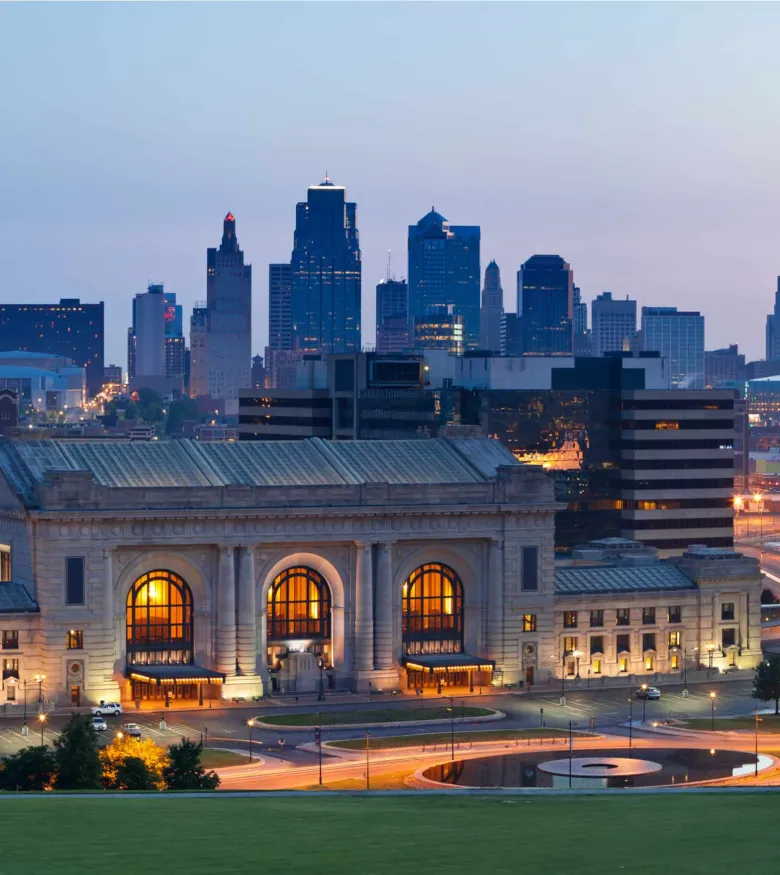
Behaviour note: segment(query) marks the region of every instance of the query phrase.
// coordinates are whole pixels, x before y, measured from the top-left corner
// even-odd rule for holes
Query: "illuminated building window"
[[[331,631],[331,599],[329,586],[319,573],[307,567],[291,567],[276,577],[268,593],[268,623],[267,632],[269,641],[296,639],[329,639]]]
[[[568,636],[564,638],[564,653],[569,654],[574,652],[578,650],[578,641],[577,637]]]
[[[627,673],[628,669],[628,659],[622,656],[619,660],[619,673]]]
[[[425,653],[448,652],[453,653],[462,652],[463,632],[463,585],[455,571],[444,564],[432,563],[421,566],[414,571],[403,585],[402,596],[403,613],[402,618],[402,634],[405,655]]]
[[[645,657],[644,663],[646,671],[654,671],[654,658],[651,654]]]
[[[600,675],[602,672],[602,658],[597,658],[592,661],[592,669],[594,675]]]
[[[680,664],[679,666],[680,659],[679,661],[679,656],[676,652],[671,655],[670,666],[672,670],[679,670]]]
[[[660,421],[655,423],[655,430],[679,430],[679,422],[673,421]]]
[[[66,649],[83,649],[83,630],[69,630],[66,635]]]
[[[167,570],[158,570],[140,576],[128,594],[126,608],[127,660],[131,665],[187,664],[192,662],[193,633],[193,604],[190,587],[177,575]]]
[[[564,616],[563,622],[564,628],[577,628],[578,622],[577,611],[565,611]]]
[[[532,614],[523,614],[523,632],[536,632],[536,615]]]
[[[12,580],[11,557],[11,553],[10,546],[0,545],[0,582],[9,582]]]
[[[669,632],[669,648],[681,646],[681,633],[679,630]]]

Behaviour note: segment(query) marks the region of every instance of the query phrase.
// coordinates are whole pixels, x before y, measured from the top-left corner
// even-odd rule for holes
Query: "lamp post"
[[[451,713],[451,761],[455,762],[454,761],[454,755],[455,751],[454,740],[454,701],[452,696],[450,696],[450,706],[448,709]]]
[[[571,720],[569,720],[569,787],[570,790],[572,786],[572,768],[573,746],[573,735],[572,728],[573,724]]]
[[[318,754],[319,776],[319,784],[321,787],[323,783],[322,778],[322,716],[320,712],[318,715],[318,726],[316,732],[316,740],[318,744]]]
[[[249,734],[249,761],[252,762],[252,729],[255,724],[254,719],[248,719],[247,723]]]
[[[22,735],[26,737],[29,732],[27,721],[27,680],[25,679],[23,683],[24,695],[23,716],[23,720]]]
[[[759,724],[760,720],[758,712],[758,704],[755,707],[755,778],[758,779],[758,740]]]
[[[370,788],[370,732],[366,729],[366,739],[365,737],[366,745],[366,789],[369,790]]]
[[[575,677],[580,680],[580,660],[583,654],[580,650],[576,650],[571,654],[576,660],[576,670]]]
[[[45,713],[41,712],[38,717],[40,723],[41,737],[41,746],[45,745],[44,744],[44,725],[46,721],[46,717]]]
[[[711,674],[713,666],[713,660],[714,652],[715,648],[713,644],[707,644],[708,658],[708,675]]]
[[[565,677],[566,655],[567,655],[565,649],[562,654],[561,671],[561,686],[559,703],[562,707],[566,705],[565,690]]]
[[[642,712],[642,722],[645,723],[646,719],[646,704],[647,700],[646,693],[648,686],[645,682],[641,685],[641,689],[645,694],[642,700],[643,709]]]
[[[318,659],[319,667],[319,678],[318,697],[318,701],[325,701],[324,682],[323,676],[324,666],[324,662],[322,658]]]
[[[753,497],[754,501],[759,504],[760,535],[760,547],[764,546],[763,545],[763,497],[761,493],[756,493]]]
[[[714,692],[710,692],[711,706],[711,731],[714,731],[715,709],[715,702],[717,694],[713,691]]]
[[[34,677],[36,682],[38,683],[38,702],[40,706],[43,702],[42,689],[42,685],[45,678],[45,674],[36,674]]]
[[[633,714],[633,697],[628,697],[629,707],[629,756],[632,756],[632,736]]]

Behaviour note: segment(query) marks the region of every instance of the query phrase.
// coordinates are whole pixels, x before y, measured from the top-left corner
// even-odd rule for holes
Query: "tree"
[[[128,756],[118,765],[116,783],[117,789],[143,791],[156,790],[160,787],[155,777],[149,769],[143,758]]]
[[[0,790],[21,791],[43,791],[51,788],[56,769],[56,763],[54,755],[51,749],[46,745],[26,747],[15,754],[7,755],[0,766]]]
[[[101,777],[101,766],[97,739],[90,716],[73,714],[66,723],[56,743],[57,776],[55,782],[55,789],[78,790],[93,790],[102,788]]]
[[[201,765],[201,755],[203,748],[203,744],[193,742],[183,737],[179,744],[172,744],[169,748],[169,765],[164,768],[163,773],[168,789],[183,790],[216,789],[220,782],[219,776],[213,771],[206,772]]]
[[[753,697],[765,701],[775,701],[775,714],[780,714],[780,655],[770,655],[767,659],[758,664],[755,669]]]
[[[100,750],[100,757],[103,785],[109,789],[164,789],[163,769],[168,765],[168,758],[165,750],[151,739],[137,739],[129,736],[115,737],[113,742]],[[142,761],[149,786],[131,786],[125,781],[129,774],[131,781],[141,781],[140,772],[137,765],[128,766],[129,759]],[[126,765],[130,771],[122,772]]]
[[[174,401],[169,404],[166,425],[166,434],[171,435],[181,433],[183,421],[189,420],[200,421],[202,417],[199,411],[197,402],[185,396]]]

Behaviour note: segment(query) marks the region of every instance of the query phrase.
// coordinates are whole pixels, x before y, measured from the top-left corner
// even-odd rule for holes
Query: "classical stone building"
[[[751,664],[759,657],[758,620],[760,581],[756,563],[725,551],[680,559],[675,567],[658,562],[677,583],[639,592],[620,567],[593,566],[555,570],[553,547],[554,503],[551,480],[540,468],[520,465],[498,441],[465,438],[410,441],[327,442],[318,440],[249,443],[0,441],[0,631],[3,671],[0,702],[42,699],[83,704],[114,699],[250,697],[273,691],[314,692],[322,686],[363,690],[546,682],[585,665],[595,673],[593,612],[603,611],[601,674],[624,672],[614,608],[628,607],[636,642],[629,647],[630,673],[679,672],[667,633],[680,630],[686,647],[724,644],[724,663]],[[655,662],[647,663],[640,636],[649,632],[640,609],[654,605],[659,622],[666,606],[682,605],[681,626],[672,618],[655,628]],[[736,627],[734,642],[719,633]]]

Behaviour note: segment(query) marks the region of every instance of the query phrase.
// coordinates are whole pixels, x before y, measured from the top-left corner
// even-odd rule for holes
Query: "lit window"
[[[568,611],[564,613],[563,624],[564,628],[577,628],[578,622],[577,611]]]
[[[11,553],[10,547],[5,545],[0,545],[0,582],[9,582],[12,580]]]
[[[645,657],[644,663],[646,671],[654,671],[654,658],[651,654]]]
[[[619,673],[627,673],[628,669],[628,659],[625,657],[621,657],[619,660]]]
[[[672,670],[679,670],[679,655],[676,653],[672,653],[670,662]]]
[[[536,632],[536,615],[532,614],[523,614],[523,632]]]
[[[4,630],[2,633],[2,649],[4,650],[19,649],[19,643],[18,630]]]
[[[677,631],[669,631],[669,648],[679,647],[681,643],[681,633],[678,629]]]
[[[679,430],[679,422],[673,421],[660,421],[655,424],[655,430]]]
[[[83,630],[68,630],[66,637],[66,649],[83,649]]]
[[[592,670],[595,675],[600,675],[602,671],[602,659],[597,658],[592,661]]]

